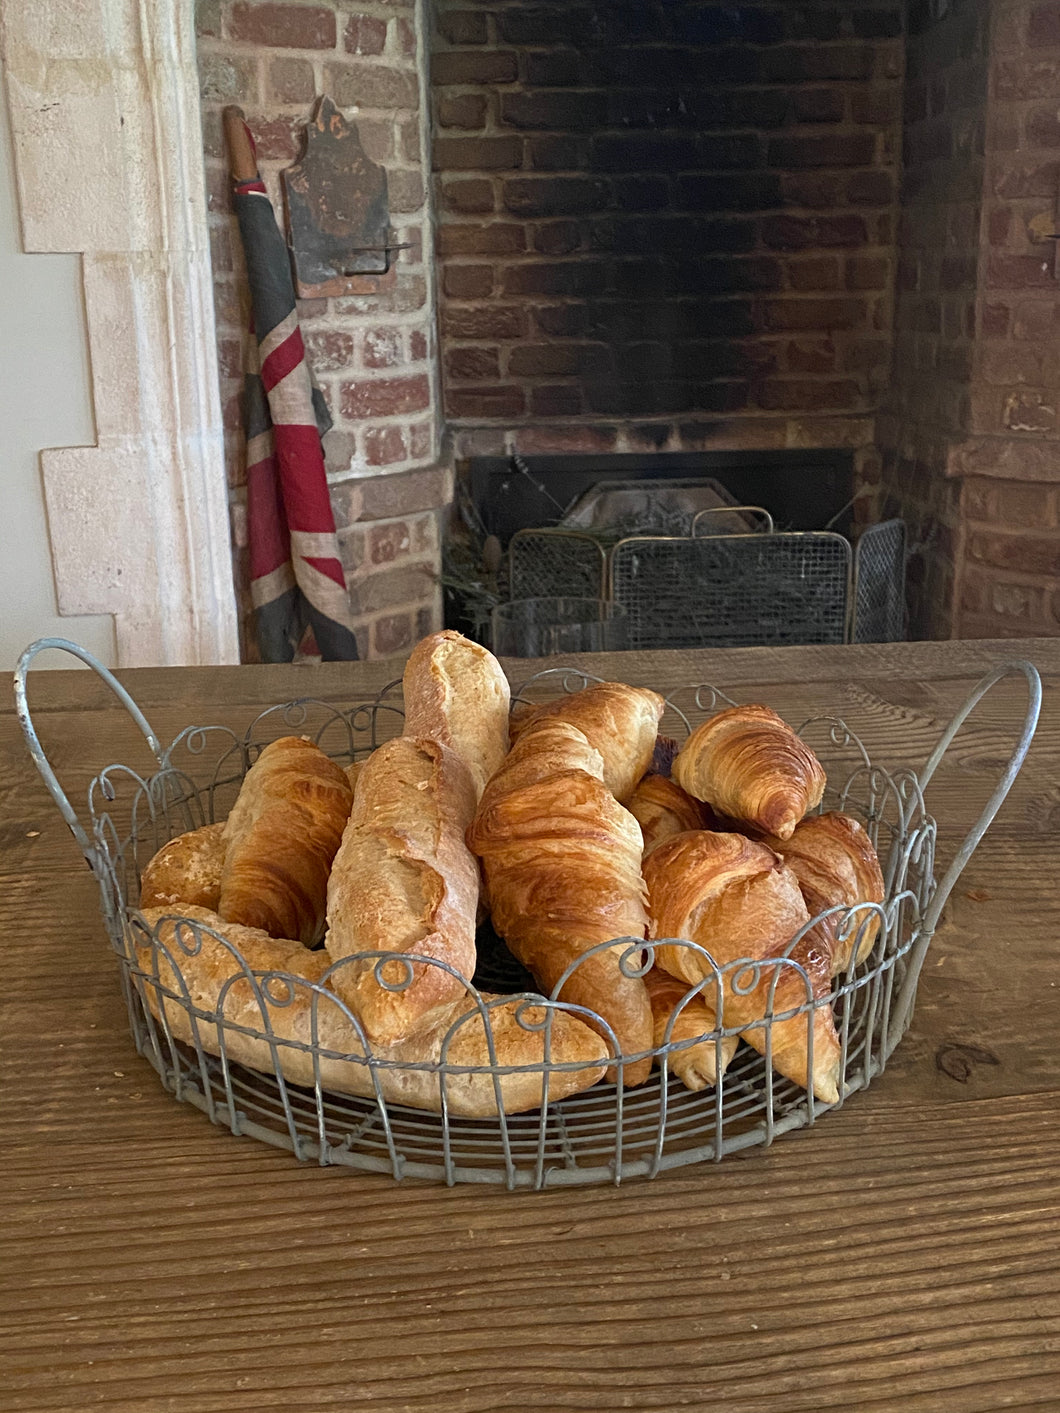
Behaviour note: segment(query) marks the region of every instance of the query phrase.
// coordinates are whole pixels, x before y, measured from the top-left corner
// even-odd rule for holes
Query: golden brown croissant
[[[284,737],[267,745],[247,774],[223,830],[225,857],[221,880],[219,913],[227,920],[266,931],[273,936],[297,939],[310,946],[319,938],[324,920],[328,874],[350,811],[353,793],[346,772],[313,743],[298,737]]]
[[[218,910],[225,851],[223,838],[224,822],[204,826],[176,837],[163,846],[145,866],[141,879],[140,908],[173,906],[182,903],[197,905],[214,911]]]
[[[741,835],[699,831],[675,835],[658,846],[645,861],[652,938],[689,939],[708,951],[719,968],[744,957],[757,962],[786,955],[793,936],[810,917],[794,874],[772,850]],[[775,1016],[814,1001],[820,1002],[813,1011],[813,1090],[820,1100],[833,1103],[838,1097],[839,1043],[827,997],[830,992],[830,955],[815,930],[790,951],[791,959],[802,966],[810,981],[810,995],[800,974],[791,966],[761,966],[757,983],[746,995],[739,992],[753,978],[742,969],[727,972],[723,979],[720,1015],[726,1028],[741,1026],[744,1038],[763,1054],[767,1047],[767,1031],[760,1023],[769,1010]],[[804,1014],[769,1024],[772,1067],[802,1086],[809,1086],[807,1020]],[[655,949],[656,965],[691,984],[713,975],[709,963],[692,948],[663,944]],[[703,1003],[718,1013],[717,984],[704,988]]]
[[[494,927],[547,993],[554,990],[565,971],[595,944],[623,937],[644,938],[647,920],[640,865],[642,842],[637,820],[618,804],[603,782],[603,761],[578,728],[546,716],[525,729],[485,792],[467,838],[472,851],[483,859]],[[585,958],[561,987],[560,1000],[588,1008],[610,1026],[622,1054],[646,1053],[651,1049],[652,1019],[644,980],[625,975],[619,965],[626,948],[614,947]],[[641,1083],[650,1070],[650,1056],[623,1069],[626,1084]]]
[[[277,1062],[289,1082],[311,1088],[319,1081],[323,1089],[374,1098],[376,1091],[359,1034],[338,1000],[318,999],[315,1007],[309,986],[291,987],[278,980],[259,986],[257,995],[231,948],[235,948],[253,973],[281,971],[321,986],[330,961],[324,952],[308,952],[298,942],[270,937],[262,931],[227,923],[208,910],[187,906],[180,912],[226,939],[230,946],[202,930],[200,948],[188,956],[178,937],[194,950],[195,940],[189,927],[166,918],[173,910],[149,909],[144,918],[156,929],[162,945],[156,953],[159,984],[180,996],[185,994],[173,966],[181,973],[191,1006],[212,1014],[224,1000],[223,1046],[228,1059],[271,1074]],[[485,1028],[472,998],[466,994],[431,1013],[412,1036],[394,1045],[371,1047],[373,1057],[403,1066],[379,1065],[374,1076],[385,1102],[438,1111],[440,1106],[439,1064],[481,1070],[491,1064]],[[589,1087],[604,1074],[605,1046],[598,1036],[576,1017],[557,1010],[550,1021],[550,1060],[579,1067],[551,1072],[547,1097],[554,1102]],[[520,1003],[483,995],[484,1002],[498,1001],[488,1012],[497,1066],[541,1066],[544,1059],[544,1033],[527,1030],[516,1018]],[[493,1078],[488,1072],[446,1074],[445,1093],[450,1114],[483,1119],[499,1112]],[[159,1018],[163,1009],[174,1038],[222,1054],[219,1027],[198,1019],[194,1036],[187,1008],[166,998],[150,980],[143,983],[152,1012]],[[544,1098],[542,1070],[497,1076],[503,1110],[513,1113],[538,1107]],[[150,939],[137,931],[134,936],[147,977],[154,976]],[[529,1026],[543,1019],[539,1008],[530,1007],[523,1019]],[[317,1057],[291,1045],[308,1046],[314,1043],[326,1053]],[[454,1031],[447,1047],[445,1038],[456,1021],[467,1014],[470,1018]],[[269,1028],[276,1044],[244,1031],[261,1032]]]
[[[458,972],[416,962],[409,986],[394,992],[379,983],[374,961],[355,961],[336,970],[332,985],[363,1025],[370,1041],[391,1044],[410,1034],[429,1010],[462,997],[476,965],[475,925],[479,883],[479,866],[465,844],[465,831],[474,816],[476,798],[471,773],[457,755],[433,739],[404,736],[385,743],[370,756],[359,775],[353,808],[328,883],[326,949],[333,963],[365,951],[412,952],[444,963]],[[384,962],[379,973],[388,984],[399,984],[409,976],[405,962]]]
[[[693,1042],[672,1050],[667,1060],[669,1070],[678,1076],[688,1089],[696,1091],[716,1084],[719,1073],[724,1074],[738,1046],[738,1037],[734,1035],[720,1036],[720,1041],[701,1038],[710,1035],[716,1026],[715,1014],[700,993],[686,1000],[691,984],[675,978],[656,966],[647,973],[645,980],[650,1000],[653,1020],[653,1046],[657,1051],[665,1045],[677,1046],[682,1042]]]
[[[640,824],[643,836],[645,857],[655,847],[670,835],[691,830],[706,829],[717,825],[712,811],[701,802],[692,798],[674,781],[659,774],[649,774],[644,776],[624,803]]]
[[[858,821],[839,811],[806,818],[796,828],[788,841],[766,837],[764,842],[782,856],[796,876],[811,916],[840,905],[849,907],[862,902],[883,903],[884,883],[877,855],[869,837]],[[879,932],[880,916],[863,909],[852,921],[851,935],[841,942],[837,936],[841,914],[824,920],[831,942],[833,975],[847,970],[856,942],[859,962],[867,956]]]
[[[649,767],[655,748],[658,724],[665,708],[664,698],[649,689],[609,682],[595,685],[540,706],[525,707],[513,714],[510,727],[513,743],[531,724],[547,719],[560,720],[576,727],[603,758],[603,782],[617,799],[623,802]]]
[[[673,764],[672,777],[691,795],[711,805],[717,812],[771,835],[787,840],[802,817],[821,801],[826,782],[825,773],[813,752],[773,710],[760,704],[725,709],[695,729],[681,749]]]
[[[508,750],[508,722],[510,687],[498,660],[485,648],[450,629],[432,634],[420,642],[409,657],[403,677],[405,717],[404,735],[434,738],[454,751],[470,769],[478,799],[489,777],[498,769]]]

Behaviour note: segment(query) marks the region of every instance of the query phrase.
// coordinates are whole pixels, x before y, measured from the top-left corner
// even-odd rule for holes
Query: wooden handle
[[[258,174],[257,159],[242,109],[234,104],[223,109],[223,127],[229,155],[230,172],[234,180],[238,182],[253,180]]]

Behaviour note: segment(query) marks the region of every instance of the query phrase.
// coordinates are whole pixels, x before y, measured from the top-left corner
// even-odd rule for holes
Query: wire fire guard
[[[720,1052],[733,1036],[754,1031],[713,1088],[689,1091],[670,1073],[674,1054],[694,1041],[674,1040],[671,1020],[648,1081],[634,1088],[624,1082],[625,1067],[644,1056],[620,1055],[611,1036],[615,1077],[558,1102],[549,1098],[551,1029],[559,1013],[579,1009],[536,994],[527,975],[486,931],[465,1014],[452,1024],[438,1063],[409,1066],[435,1076],[438,1113],[394,1103],[395,1063],[374,1054],[357,1021],[326,984],[279,972],[254,972],[231,944],[233,979],[210,1010],[198,1005],[182,971],[210,930],[192,919],[152,930],[137,909],[140,871],[159,846],[179,833],[226,817],[247,770],[268,741],[292,732],[308,735],[340,763],[363,758],[402,727],[400,683],[343,709],[313,699],[280,704],[258,715],[241,734],[221,726],[189,726],[165,747],[117,679],[85,650],[62,639],[44,639],[27,648],[16,671],[16,705],[30,753],[98,880],[103,916],[118,964],[134,1042],[171,1094],[201,1110],[216,1124],[290,1150],[300,1159],[407,1177],[531,1187],[622,1181],[764,1145],[790,1130],[810,1125],[878,1077],[910,1022],[920,969],[947,896],[1012,785],[1034,735],[1041,701],[1040,677],[1029,662],[1010,662],[985,676],[948,726],[922,769],[880,767],[844,721],[822,714],[800,728],[828,770],[829,789],[821,808],[845,810],[862,822],[879,852],[885,883],[885,902],[835,910],[841,935],[853,940],[850,966],[833,980],[831,994],[814,998],[807,975],[790,956],[719,966],[699,947],[706,980],[690,989],[679,1010],[701,993],[717,1012],[716,1028],[696,1038]],[[70,803],[41,747],[27,702],[27,677],[34,658],[46,648],[61,648],[94,668],[128,710],[158,765],[149,775],[117,763],[99,771],[88,789],[84,823]],[[1010,673],[1025,676],[1030,697],[1019,740],[986,806],[939,882],[935,877],[936,826],[924,794],[954,736],[988,689]],[[804,1015],[811,1071],[815,1008],[831,1006],[840,1043],[839,1100],[832,1106],[772,1071],[770,1034],[779,1022]],[[463,1025],[481,1025],[495,1005],[514,1007],[519,1025],[544,1037],[544,1060],[535,1066],[460,1066],[450,1061]],[[489,1119],[463,1117],[461,1096],[473,1089],[496,1097],[514,1069],[531,1072],[543,1101],[533,1111],[506,1114],[497,1102]],[[661,730],[674,737],[732,700],[715,688],[699,687],[672,692]],[[751,1027],[725,1023],[724,998],[759,986],[765,970],[770,998],[762,1019]],[[534,676],[522,689],[538,701],[586,685],[586,674],[552,670]],[[624,938],[603,945],[618,950],[631,975],[650,967],[653,950],[640,939]],[[772,999],[782,970],[801,977],[807,999],[799,1007],[779,1012]],[[255,995],[261,1024],[236,1021],[228,1004],[236,984]],[[309,1020],[301,1031],[288,1022],[296,1007]],[[377,966],[406,954],[370,953]],[[879,923],[868,955],[858,943]],[[510,994],[484,1001],[484,989]],[[817,918],[791,940],[790,952]]]

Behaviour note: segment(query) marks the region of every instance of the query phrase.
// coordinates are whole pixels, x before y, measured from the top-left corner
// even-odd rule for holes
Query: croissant
[[[700,831],[675,835],[660,844],[644,861],[652,939],[688,939],[706,949],[720,968],[745,957],[756,963],[787,955],[792,937],[810,918],[794,874],[771,849],[743,836]],[[721,1014],[726,1028],[740,1026],[744,1038],[761,1053],[769,1053],[773,1068],[802,1086],[809,1086],[807,1014],[762,1023],[768,1012],[775,1017],[813,1001],[813,1091],[820,1100],[833,1103],[838,1097],[839,1044],[829,1003],[831,958],[816,929],[790,951],[791,960],[801,965],[810,983],[810,995],[801,975],[792,966],[761,966],[756,984],[745,994],[739,994],[752,977],[738,967],[704,990],[704,1004]],[[675,977],[694,984],[714,974],[709,962],[693,948],[670,944],[655,947],[656,964]]]
[[[658,724],[665,708],[664,698],[649,689],[609,682],[596,685],[540,706],[524,707],[513,714],[510,727],[513,743],[533,724],[546,719],[563,721],[577,728],[603,758],[603,782],[617,799],[624,801],[648,768],[655,750]]]
[[[483,861],[494,927],[547,993],[555,990],[567,969],[582,958],[558,993],[563,1001],[586,1007],[610,1026],[622,1055],[644,1054],[645,1059],[622,1066],[626,1084],[640,1083],[649,1074],[652,1027],[651,1010],[643,979],[625,974],[619,962],[627,948],[613,947],[585,957],[592,945],[623,937],[644,938],[647,924],[644,887],[640,869],[642,838],[635,818],[619,805],[603,782],[603,759],[578,728],[548,716],[524,728],[506,761],[488,785],[468,835],[469,846]]]
[[[660,774],[646,774],[624,803],[640,824],[643,836],[645,856],[666,838],[675,833],[716,827],[717,822],[711,810],[701,802],[691,797],[675,782]]]
[[[425,637],[410,654],[403,676],[406,736],[434,738],[454,751],[468,767],[475,785],[477,800],[490,776],[498,769],[509,748],[508,727],[510,687],[498,660],[485,648],[454,631],[446,630]]]
[[[720,1040],[706,1039],[716,1027],[715,1014],[700,993],[688,999],[689,984],[672,977],[658,967],[653,967],[645,977],[653,1018],[653,1047],[656,1051],[667,1045],[677,1046],[667,1056],[668,1067],[690,1090],[697,1091],[717,1083],[718,1075],[725,1073],[739,1044],[737,1035],[721,1036]]]
[[[463,997],[476,965],[475,925],[480,870],[463,837],[475,811],[475,787],[470,771],[456,754],[433,739],[403,736],[385,743],[370,756],[359,775],[353,808],[334,862],[327,891],[327,952],[333,963],[366,951],[410,951],[446,965],[413,964],[410,983],[397,991],[380,984],[374,960],[356,960],[336,970],[332,986],[353,1010],[371,1041],[390,1044],[409,1036],[429,1010]],[[398,985],[409,976],[404,962],[383,962],[380,975],[388,985]]]
[[[797,823],[822,800],[827,777],[813,752],[777,714],[766,706],[748,705],[723,710],[695,729],[684,744],[673,763],[672,776],[687,792],[732,819],[784,840],[790,837]]]
[[[259,928],[276,937],[293,938],[311,946],[319,937],[324,923],[328,874],[350,811],[353,792],[346,772],[313,743],[298,737],[284,737],[267,745],[247,774],[222,832],[225,854],[220,883],[219,913],[228,921]]]
[[[132,933],[147,979],[142,983],[153,1015],[164,1018],[174,1038],[269,1074],[278,1067],[291,1083],[375,1099],[377,1086],[384,1101],[439,1112],[443,1085],[448,1112],[459,1117],[488,1118],[498,1114],[498,1091],[504,1112],[514,1113],[539,1107],[546,1094],[543,1068],[494,1075],[485,1025],[473,999],[466,994],[432,1012],[416,1032],[395,1045],[371,1047],[371,1054],[382,1063],[368,1067],[362,1035],[337,998],[332,1001],[309,987],[327,988],[328,957],[322,952],[307,952],[299,942],[272,938],[262,931],[227,923],[207,909],[183,905],[180,911],[196,923],[194,930],[162,909],[147,909],[144,916],[159,942],[137,929]],[[606,1049],[600,1038],[574,1015],[554,1010],[548,1030],[549,1058],[553,1064],[574,1066],[549,1072],[546,1095],[552,1103],[589,1087],[604,1075]],[[496,1067],[541,1067],[545,1058],[546,1031],[526,1029],[545,1020],[541,1008],[528,1007],[520,1023],[518,1002],[485,995]],[[278,972],[298,978],[294,985],[279,978],[253,985],[248,974]],[[224,1026],[190,1016],[188,1005],[200,1012],[215,1013],[223,1006]],[[165,990],[188,1000],[183,1004],[164,995]],[[438,1073],[442,1063],[458,1072]]]
[[[788,840],[766,838],[764,842],[782,856],[795,875],[811,916],[840,905],[850,907],[863,902],[883,903],[884,883],[878,857],[869,837],[858,821],[843,813],[833,812],[803,819]],[[869,954],[879,932],[879,914],[865,910],[852,919],[851,935],[840,942],[838,931],[841,915],[822,920],[831,938],[833,976],[847,970],[856,943],[858,962]]]

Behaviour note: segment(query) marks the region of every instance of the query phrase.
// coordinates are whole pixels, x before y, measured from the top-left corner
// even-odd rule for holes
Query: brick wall
[[[954,628],[957,636],[1023,636],[1060,633],[1060,423],[1060,285],[1056,260],[1057,202],[1060,191],[1060,3],[1037,0],[1000,0],[993,12],[976,349],[971,394],[969,440],[952,459],[951,473],[962,478],[962,505],[965,528]]]
[[[1060,82],[1060,3],[1037,0],[953,1],[941,18],[919,0],[910,8],[905,107],[903,213],[900,225],[894,381],[887,411],[880,421],[888,502],[909,520],[919,550],[911,566],[913,631],[920,636],[1027,636],[1060,632],[1060,525],[1056,493],[1060,480],[1060,351],[1060,297],[1054,262],[1057,198],[1060,187],[1060,133],[1056,105]]]
[[[438,468],[439,440],[433,261],[430,254],[429,205],[424,172],[426,63],[425,26],[414,0],[366,0],[362,3],[255,3],[251,0],[198,0],[198,57],[208,184],[221,383],[244,657],[255,658],[247,585],[243,445],[240,422],[241,352],[248,307],[241,247],[231,207],[220,111],[230,102],[242,105],[257,143],[261,169],[274,204],[281,210],[279,171],[299,158],[304,128],[318,95],[326,92],[355,124],[369,157],[387,168],[391,218],[398,242],[412,243],[399,257],[394,285],[376,294],[300,302],[299,314],[309,360],[331,409],[335,426],[323,442],[361,656],[399,653],[439,623],[441,609],[437,579],[440,508],[451,498],[450,477]]]
[[[988,10],[976,0],[955,0],[940,18],[930,0],[913,0],[909,8],[904,103],[903,170],[899,227],[894,369],[880,426],[888,506],[906,517],[915,549],[909,568],[911,627],[915,636],[949,636],[960,549],[960,486],[946,479],[949,450],[964,439],[970,426],[983,179],[988,56]]]
[[[577,0],[547,7],[508,0],[438,0],[431,58],[445,410],[464,452],[495,452],[508,443],[526,451],[688,449],[704,446],[861,446],[861,470],[871,479],[874,412],[889,374],[895,209],[903,51],[900,3],[723,4]]]

